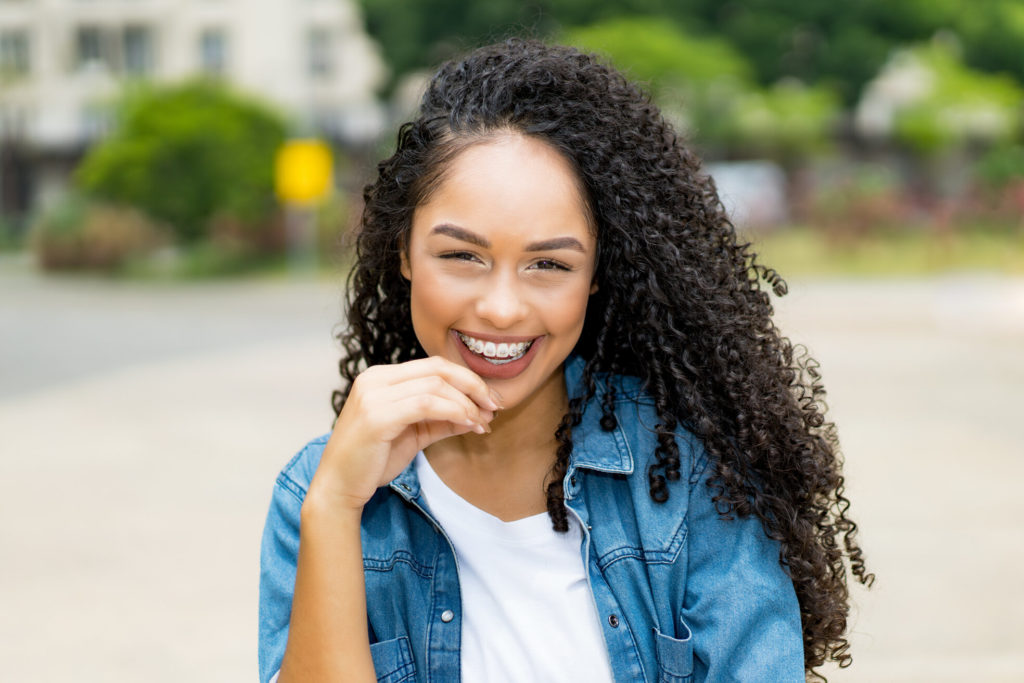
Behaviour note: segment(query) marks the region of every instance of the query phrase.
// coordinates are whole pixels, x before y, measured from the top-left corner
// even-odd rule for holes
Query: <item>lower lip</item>
[[[484,379],[509,379],[517,376],[527,368],[544,338],[540,337],[533,341],[530,347],[524,355],[513,361],[498,365],[493,364],[471,351],[458,336],[454,329],[451,334],[459,351],[469,368]]]

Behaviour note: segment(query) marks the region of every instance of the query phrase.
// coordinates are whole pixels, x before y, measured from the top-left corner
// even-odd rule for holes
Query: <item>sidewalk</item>
[[[0,545],[0,658],[4,680],[122,682],[255,681],[258,541],[275,473],[306,440],[330,428],[329,392],[338,385],[332,327],[341,315],[337,283],[278,283],[159,286],[43,279],[0,262]],[[1018,400],[1024,384],[1024,282],[974,277],[901,282],[790,283],[792,294],[779,302],[779,327],[808,346],[820,363],[847,460],[848,492],[877,587],[854,594],[853,668],[829,676],[833,681],[1024,681],[1024,606],[1017,576],[1024,560],[1023,434]]]

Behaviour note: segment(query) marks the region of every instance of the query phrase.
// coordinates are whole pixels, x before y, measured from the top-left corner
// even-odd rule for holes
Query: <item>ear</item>
[[[591,295],[595,294],[598,290],[599,289],[598,284],[596,278],[592,281],[592,283],[589,292],[590,296]]]
[[[411,281],[411,270],[407,251],[403,246],[400,251],[400,270],[401,274],[406,280]]]

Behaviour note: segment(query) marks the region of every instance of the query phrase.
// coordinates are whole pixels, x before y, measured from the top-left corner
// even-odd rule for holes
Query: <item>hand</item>
[[[490,431],[489,424],[500,407],[500,397],[474,372],[441,357],[429,357],[400,364],[372,366],[357,377],[326,446],[317,471],[310,486],[309,494],[331,506],[339,505],[353,509],[361,509],[379,487],[390,481],[404,469],[420,450],[447,437],[473,432],[482,434]]]

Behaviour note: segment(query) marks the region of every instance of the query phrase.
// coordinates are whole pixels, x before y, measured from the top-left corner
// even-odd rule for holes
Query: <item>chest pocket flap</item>
[[[659,671],[658,683],[688,683],[692,682],[693,661],[692,636],[687,632],[685,639],[679,639],[667,636],[655,629],[656,641],[656,649]]]
[[[398,683],[415,680],[415,667],[410,645],[408,640],[404,635],[393,639],[371,644],[370,648],[378,683]]]

